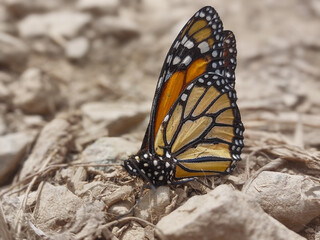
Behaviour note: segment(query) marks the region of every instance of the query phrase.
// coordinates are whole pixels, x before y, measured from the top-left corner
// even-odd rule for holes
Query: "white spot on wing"
[[[187,66],[189,65],[192,60],[192,59],[189,55],[187,56],[186,56],[182,62],[184,64]]]
[[[212,53],[212,54],[213,57],[217,57],[218,55],[218,53],[215,49]]]
[[[188,85],[187,90],[190,90],[193,86],[195,84],[192,83]]]
[[[176,42],[174,46],[174,48],[178,48],[178,47],[180,43],[181,42],[177,41]]]
[[[183,44],[189,39],[185,36],[184,36],[181,42]]]
[[[175,65],[179,63],[180,63],[181,59],[180,57],[176,56],[173,61],[173,65]]]
[[[198,48],[199,48],[201,53],[207,53],[205,52],[209,51],[210,47],[209,49],[209,44],[208,43],[204,41],[205,42],[201,42],[198,46]]]
[[[159,79],[157,88],[161,88],[160,87],[162,83],[163,79],[161,76]]]
[[[165,83],[172,75],[172,73],[167,73],[165,77]]]
[[[186,48],[191,49],[194,45],[194,43],[190,40],[188,40],[184,45]]]
[[[187,94],[183,93],[185,94],[182,94],[181,99],[183,101],[185,101],[187,97]]]

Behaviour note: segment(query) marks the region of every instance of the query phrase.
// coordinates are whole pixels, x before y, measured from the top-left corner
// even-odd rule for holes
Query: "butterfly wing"
[[[170,48],[161,71],[154,98],[151,113],[150,122],[142,148],[148,148],[151,153],[155,153],[154,145],[154,141],[162,122],[170,109],[181,93],[187,86],[191,82],[200,75],[206,72],[214,72],[224,77],[226,69],[224,60],[225,56],[225,47],[230,46],[223,43],[227,36],[223,30],[223,25],[217,12],[211,7],[204,7],[197,12],[187,23],[180,32]]]
[[[232,87],[234,87],[235,83],[235,77],[236,59],[237,53],[236,46],[236,42],[234,34],[230,31],[229,32],[228,30],[223,32],[224,37],[223,38],[224,58],[225,72],[225,76]]]
[[[208,175],[213,175],[219,173],[230,172],[235,167],[235,162],[240,160],[240,156],[243,145],[243,133],[244,129],[236,102],[237,99],[235,91],[231,85],[227,83],[226,78],[218,74],[212,73],[205,73],[191,82],[183,91],[168,113],[165,117],[161,125],[155,141],[155,150],[158,155],[163,156],[172,157],[177,160],[175,174],[175,178],[181,178]]]

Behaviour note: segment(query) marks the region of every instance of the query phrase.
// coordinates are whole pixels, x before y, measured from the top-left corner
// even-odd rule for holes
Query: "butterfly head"
[[[145,152],[140,152],[136,155],[130,156],[128,160],[124,161],[123,165],[127,172],[131,175],[140,177],[156,186],[165,185],[172,182],[174,171],[174,162],[170,159],[164,158],[164,159],[157,156],[154,156]]]

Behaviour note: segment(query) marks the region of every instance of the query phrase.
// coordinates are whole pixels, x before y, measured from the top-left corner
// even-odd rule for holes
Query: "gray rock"
[[[0,83],[0,101],[4,102],[8,102],[9,99],[11,95],[10,91],[6,85],[1,82]]]
[[[63,0],[45,0],[47,1],[39,0],[5,0],[5,3],[7,8],[11,14],[15,16],[20,17],[24,16],[32,12],[40,12],[53,10],[58,8],[62,4]]]
[[[86,11],[91,12],[95,14],[113,14],[117,13],[118,9],[120,5],[120,1],[118,0],[79,0],[77,4],[77,8],[82,11]]]
[[[8,11],[6,6],[3,4],[1,4],[0,9],[0,29],[3,30],[2,27],[3,24],[7,24],[5,23],[9,18],[10,20],[10,15]]]
[[[92,201],[84,203],[77,211],[74,224],[67,230],[71,236],[70,238],[81,239],[96,239],[101,237],[101,231],[97,229],[105,223],[106,219],[104,210],[105,206],[103,202],[99,201]],[[60,239],[66,239],[65,237]]]
[[[112,215],[113,216],[118,216],[123,215],[128,213],[132,206],[132,204],[128,201],[123,201],[118,203],[117,203],[113,205],[108,208],[108,213]]]
[[[11,35],[1,32],[0,33],[0,64],[11,68],[17,69],[21,69],[26,65],[28,56],[29,50],[28,46],[22,41],[19,39]]]
[[[27,152],[28,147],[34,140],[36,136],[36,132],[22,132],[18,133],[9,134],[4,136],[0,136],[0,174],[0,184],[1,184],[8,180],[8,179],[13,172],[16,171],[19,166],[19,164]]]
[[[310,3],[311,7],[315,13],[316,13],[319,18],[320,14],[320,2],[316,0],[311,0]]]
[[[140,202],[138,206],[135,210],[135,216],[149,221],[156,222],[163,216],[166,214],[166,207],[170,206],[171,201],[172,193],[169,187],[165,186],[161,186],[161,187],[156,188],[156,190],[150,190],[142,197]]]
[[[162,218],[157,225],[169,239],[174,240],[182,239],[186,240],[203,239],[213,240],[218,239],[231,240],[235,239],[242,240],[264,240],[275,239],[279,240],[284,239],[299,240],[304,238],[293,232],[277,221],[265,213],[258,204],[251,200],[241,192],[237,191],[226,185],[221,185],[206,195],[192,197],[183,205],[165,217]]]
[[[65,52],[67,57],[72,60],[78,60],[83,58],[87,53],[89,49],[89,41],[84,37],[78,37],[68,42],[65,47]]]
[[[130,229],[127,230],[123,235],[122,240],[133,240],[133,239],[137,240],[141,240],[148,239],[145,233],[145,229],[142,227],[138,226],[134,226],[134,228]]]
[[[75,214],[79,208],[82,204],[82,200],[75,195],[64,186],[54,186],[49,183],[45,183],[43,187],[39,193],[40,193],[36,206],[35,205],[34,217],[38,227],[45,231],[57,228],[58,225],[65,224],[69,222],[73,219]]]
[[[137,23],[132,19],[126,16],[119,16],[115,17],[111,16],[106,16],[101,18],[94,23],[94,27],[99,34],[104,35],[112,35],[121,39],[126,40],[136,37],[140,35],[139,27]]]
[[[105,164],[114,163],[120,160],[121,161],[127,159],[129,155],[135,154],[138,149],[140,144],[134,143],[119,137],[105,137],[99,139],[95,142],[87,147],[82,154],[82,161],[87,162],[92,162],[98,164]]]
[[[3,117],[0,113],[0,135],[4,135],[7,131],[7,126],[5,121],[4,116]]]
[[[106,190],[103,195],[101,199],[105,204],[108,208],[109,207],[115,204],[122,203],[123,203],[124,199],[128,200],[125,202],[129,203],[129,200],[133,201],[135,199],[133,198],[132,197],[133,187],[129,185],[125,185],[115,189],[113,189],[113,191]],[[133,205],[132,203],[131,208]]]
[[[54,112],[56,107],[58,106],[61,100],[61,96],[59,87],[56,81],[48,75],[40,70],[35,68],[31,68],[26,70],[21,76],[18,82],[12,84],[10,87],[14,95],[13,102],[17,107],[22,109],[24,112],[34,114],[46,114]]]
[[[26,115],[23,117],[23,121],[27,128],[40,128],[44,126],[46,122],[45,121],[42,116],[38,115]]]
[[[258,175],[258,177],[251,183],[246,192],[254,198],[266,212],[291,229],[297,232],[301,230],[313,219],[320,215],[320,201],[319,182],[313,182],[311,178],[304,176],[292,175],[276,172],[264,171]]]
[[[22,169],[20,173],[20,178],[23,178],[30,174],[34,173],[38,170],[48,161],[48,157],[52,156],[49,160],[50,163],[60,163],[63,161],[68,150],[69,145],[72,139],[72,137],[69,133],[71,125],[66,120],[57,118],[48,123],[42,130],[39,136],[31,154],[25,162]]]
[[[16,196],[18,195],[12,194],[4,195],[1,199],[1,205],[5,218],[6,222],[11,226],[15,226],[17,214],[20,208],[22,203],[24,200],[26,196],[25,194],[21,193],[21,195]],[[33,209],[35,204],[37,200],[37,193],[38,192],[34,191],[33,192],[29,192],[28,196],[25,202],[26,205],[25,205],[27,209]]]
[[[69,11],[61,11],[57,12],[53,12],[45,14],[33,14],[28,16],[19,22],[18,27],[19,32],[20,36],[28,38],[32,37],[51,36],[56,36],[73,37],[85,26],[91,21],[91,16],[86,13],[81,13]]]
[[[6,84],[13,82],[15,78],[7,72],[1,71],[0,72],[0,82]]]
[[[109,131],[109,135],[114,136],[122,134],[127,132],[134,127],[141,123],[150,111],[150,104],[141,104],[139,105],[134,103],[124,102],[126,103],[117,102],[113,103],[97,102],[91,102],[85,104],[81,106],[82,113],[92,121],[96,123],[99,122],[104,122],[107,127]]]

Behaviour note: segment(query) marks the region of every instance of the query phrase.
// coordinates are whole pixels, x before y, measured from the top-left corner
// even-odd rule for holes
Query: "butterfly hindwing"
[[[155,141],[155,150],[158,155],[169,156],[177,159],[175,178],[181,178],[208,175],[212,175],[219,173],[230,172],[235,165],[236,161],[240,160],[240,155],[243,144],[243,133],[244,129],[242,124],[240,114],[236,102],[237,97],[235,91],[230,84],[227,83],[226,78],[214,73],[205,73],[190,83],[181,94],[168,113],[165,117]]]
[[[228,30],[223,32],[224,38],[223,37],[224,56],[225,72],[225,76],[228,80],[229,83],[233,88],[235,84],[235,77],[236,59],[237,53],[236,46],[236,42],[234,34],[230,31],[229,32]]]
[[[165,116],[168,112],[181,93],[187,86],[191,82],[200,75],[207,72],[214,72],[221,75],[225,74],[224,52],[225,47],[223,42],[226,37],[223,29],[223,25],[217,12],[211,7],[204,7],[197,12],[188,22],[180,32],[170,48],[161,71],[152,107],[151,113],[149,135],[149,148],[150,152],[154,153],[153,143],[163,120]]]

